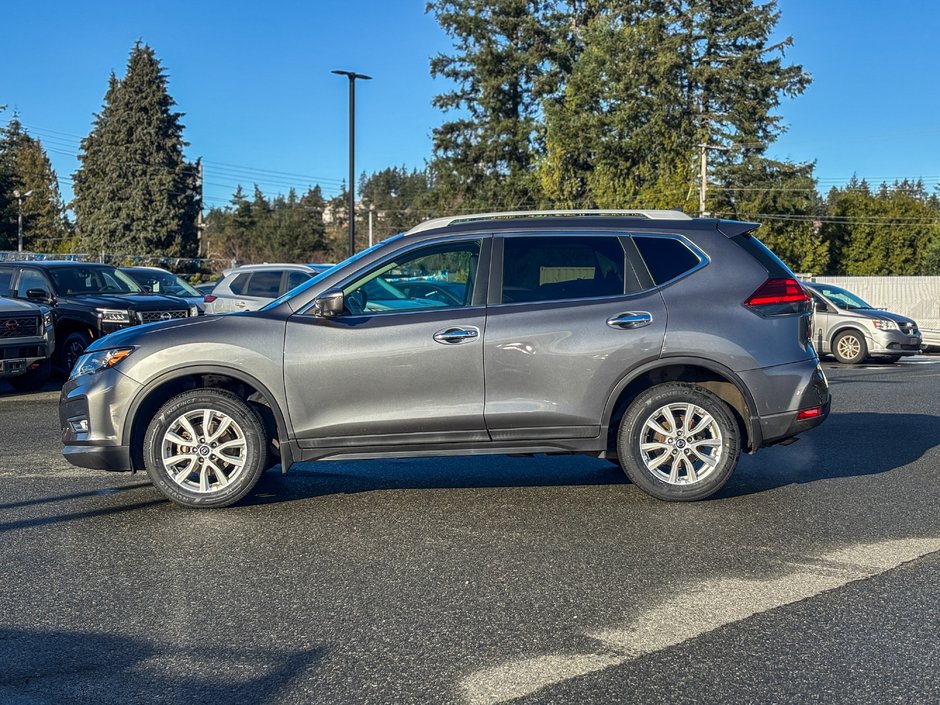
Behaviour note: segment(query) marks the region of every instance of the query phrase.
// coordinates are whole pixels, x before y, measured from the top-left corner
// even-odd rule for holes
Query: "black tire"
[[[8,383],[15,389],[19,391],[33,391],[39,389],[49,380],[51,372],[51,362],[47,359],[42,361],[38,367],[18,376],[7,379]]]
[[[250,492],[266,469],[268,441],[262,419],[257,412],[237,396],[225,390],[211,389],[197,389],[185,392],[171,399],[162,406],[149,424],[143,440],[143,458],[149,476],[154,485],[170,500],[185,507],[200,508],[226,507],[237,502]],[[168,435],[188,441],[193,437],[185,429],[187,424],[196,435],[192,446],[181,444]],[[202,422],[207,412],[210,420],[207,428]],[[223,450],[234,449],[233,454],[222,454]],[[164,462],[174,458],[182,459],[171,463]],[[213,437],[217,432],[222,434],[213,442]]]
[[[863,362],[866,358],[868,354],[867,347],[864,336],[861,332],[854,330],[841,331],[833,340],[832,347],[832,354],[838,362],[845,364],[858,364]]]
[[[669,383],[659,385],[643,392],[630,404],[620,423],[617,440],[619,459],[628,477],[641,489],[652,496],[665,501],[691,501],[703,499],[717,492],[728,480],[736,468],[741,445],[740,430],[729,406],[711,392],[690,383]],[[670,428],[667,422],[668,418],[673,420]]]
[[[79,331],[75,331],[66,336],[62,342],[60,347],[57,342],[56,357],[57,367],[59,367],[66,376],[70,373],[75,363],[91,342],[91,338],[85,333]]]

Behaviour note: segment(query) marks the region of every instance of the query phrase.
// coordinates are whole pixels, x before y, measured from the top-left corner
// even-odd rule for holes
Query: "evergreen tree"
[[[65,216],[65,207],[59,191],[58,179],[44,149],[39,140],[29,135],[15,116],[0,133],[0,185],[3,189],[8,205],[5,210],[6,216],[0,225],[0,239],[5,241],[7,245],[0,244],[0,249],[7,247],[14,250],[18,244],[18,207],[14,191],[31,194],[22,200],[22,207],[24,250],[45,252],[68,251],[69,225]]]
[[[76,226],[81,248],[94,252],[106,251],[131,255],[160,254],[170,256],[194,256],[197,249],[196,219],[199,208],[196,190],[196,169],[184,159],[182,114],[172,110],[175,102],[167,91],[167,78],[152,48],[138,42],[131,52],[123,80],[111,73],[102,111],[95,117],[93,131],[81,142],[80,167],[74,177]]]
[[[455,43],[455,54],[435,56],[431,62],[431,74],[451,80],[455,87],[435,98],[434,104],[445,112],[456,111],[460,116],[450,120],[434,130],[434,179],[440,192],[446,195],[451,207],[473,208],[520,207],[530,205],[537,196],[537,183],[531,168],[539,151],[539,88],[551,39],[545,16],[549,0],[435,0],[426,6]]]

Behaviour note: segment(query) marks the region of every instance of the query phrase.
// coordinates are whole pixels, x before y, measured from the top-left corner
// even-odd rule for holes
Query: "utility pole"
[[[718,145],[703,143],[698,145],[701,151],[700,156],[700,178],[699,201],[699,217],[705,217],[706,213],[706,198],[708,182],[707,183],[708,159],[708,150],[728,151],[728,148]]]
[[[200,157],[196,163],[196,180],[198,204],[197,219],[196,224],[198,241],[198,255],[202,255],[209,256],[209,245],[206,234],[206,226],[203,213],[204,195],[204,178],[203,165]]]
[[[369,209],[369,247],[371,248],[373,244],[373,215],[375,208],[374,204],[370,204]]]
[[[347,76],[349,81],[349,163],[348,204],[349,257],[355,254],[355,130],[355,79],[371,80],[371,76],[343,70],[333,70],[332,73]]]
[[[14,190],[12,195],[17,199],[18,209],[18,252],[23,252],[23,226],[22,203],[24,199],[32,195],[33,191],[32,190],[22,193],[18,190]]]

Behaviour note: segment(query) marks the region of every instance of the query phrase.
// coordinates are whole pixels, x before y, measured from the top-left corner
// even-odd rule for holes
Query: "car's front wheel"
[[[173,502],[189,507],[224,507],[239,501],[252,489],[266,468],[268,442],[262,420],[256,411],[234,394],[219,389],[196,389],[178,395],[164,404],[150,422],[144,438],[143,455],[148,474],[156,487]]]
[[[841,332],[837,335],[833,342],[832,349],[833,354],[837,361],[844,364],[857,364],[863,362],[867,356],[867,346],[863,336],[860,332],[853,330],[849,330]]]
[[[618,455],[625,472],[634,483],[650,495],[666,501],[691,501],[705,498],[719,490],[727,481],[736,467],[741,443],[738,425],[729,406],[714,394],[691,383],[668,383],[656,386],[640,394],[628,407],[621,421],[618,434]]]

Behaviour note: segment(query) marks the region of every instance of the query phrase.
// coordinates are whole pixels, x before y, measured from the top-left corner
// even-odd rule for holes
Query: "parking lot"
[[[940,567],[940,356],[919,356],[894,365],[824,366],[832,386],[833,411],[827,422],[792,445],[745,456],[728,485],[710,501],[671,505],[647,497],[606,461],[576,456],[522,458],[476,457],[301,464],[287,475],[269,471],[245,502],[226,510],[190,511],[167,503],[143,476],[72,468],[61,456],[55,389],[21,396],[0,385],[0,577],[0,701],[15,703],[530,703],[937,702],[940,698],[940,611],[936,595]]]

